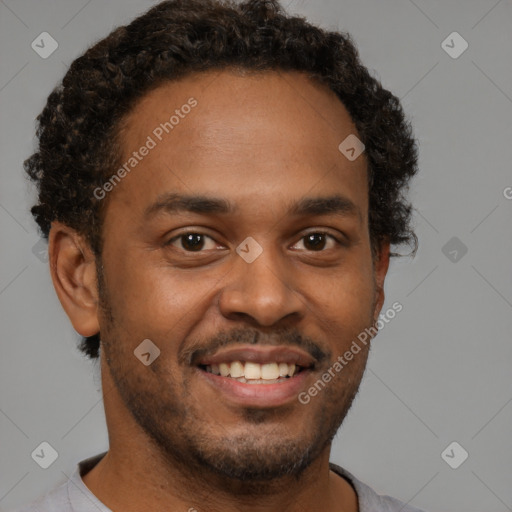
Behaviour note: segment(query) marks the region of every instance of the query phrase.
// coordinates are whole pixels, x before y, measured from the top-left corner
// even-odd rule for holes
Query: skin
[[[58,221],[53,223],[50,235],[51,273],[58,297],[76,329],[83,337],[101,331],[102,347],[101,372],[110,450],[100,463],[83,477],[85,484],[109,509],[133,512],[149,510],[245,511],[357,511],[356,493],[349,483],[328,469],[331,442],[359,387],[368,355],[367,346],[305,406],[295,398],[279,406],[245,405],[218,391],[187,358],[200,349],[213,350],[223,342],[231,346],[256,340],[256,344],[298,346],[318,356],[299,391],[305,391],[347,350],[358,334],[375,323],[384,301],[384,281],[389,262],[389,243],[383,242],[373,260],[368,229],[367,163],[364,154],[351,162],[340,153],[337,145],[356,129],[345,107],[329,89],[296,72],[237,73],[226,70],[192,75],[173,83],[165,83],[145,95],[130,111],[120,133],[125,160],[143,144],[156,127],[193,96],[199,104],[108,194],[103,230],[104,245],[100,263],[83,237]],[[212,196],[229,200],[238,208],[232,213],[159,212],[147,218],[144,212],[167,192]],[[357,208],[355,215],[316,214],[290,215],[288,206],[305,197],[323,197],[335,194],[348,198]],[[160,356],[147,367],[132,352],[146,338],[160,348]],[[234,250],[250,235],[264,251],[250,264]],[[178,234],[205,233],[202,252],[186,251]],[[316,245],[307,243],[306,234],[326,232],[342,241],[343,245],[328,237]]]

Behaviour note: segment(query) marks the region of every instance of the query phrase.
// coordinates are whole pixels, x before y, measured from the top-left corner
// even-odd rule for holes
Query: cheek
[[[110,252],[106,261],[110,262],[106,271],[109,296],[117,329],[122,329],[130,339],[147,338],[166,339],[172,331],[172,339],[183,339],[194,326],[213,312],[212,303],[230,279],[229,267],[222,265],[207,268],[175,269],[163,259],[155,260],[154,255],[128,248]],[[361,246],[360,250],[354,250],[341,265],[330,269],[301,265],[286,276],[291,286],[300,295],[307,306],[307,321],[325,328],[326,338],[352,335],[356,329],[362,330],[367,326],[373,312],[374,287],[370,253]]]
[[[361,259],[358,263],[337,269],[336,271],[322,277],[303,275],[304,285],[309,290],[306,299],[309,303],[309,309],[315,322],[323,331],[325,338],[333,340],[338,345],[337,350],[341,351],[346,345],[350,345],[352,339],[372,325],[373,317],[373,308],[375,297],[375,291],[372,266],[363,263]]]
[[[215,293],[215,285],[221,285],[223,272],[212,269],[202,271],[185,271],[173,268],[163,261],[149,263],[150,257],[142,255],[136,259],[114,260],[116,263],[110,267],[107,285],[116,329],[124,331],[126,338],[156,339],[165,340],[172,334],[172,339],[181,340],[191,328],[204,314],[208,306],[208,301],[212,301],[211,292]]]

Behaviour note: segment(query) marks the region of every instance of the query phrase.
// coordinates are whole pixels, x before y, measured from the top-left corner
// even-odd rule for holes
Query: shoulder
[[[101,512],[111,512],[91,492],[85,485],[81,477],[99,462],[107,452],[103,452],[78,463],[71,476],[38,499],[22,507],[8,512],[82,512],[91,510],[91,505],[94,505],[94,510]]]
[[[73,512],[69,499],[67,482],[66,482],[51,490],[36,500],[22,507],[9,512]]]
[[[352,484],[358,496],[359,506],[360,512],[424,512],[395,498],[385,495],[380,495],[367,485],[362,482],[349,472],[343,468],[333,463],[330,463],[330,469],[344,478]]]

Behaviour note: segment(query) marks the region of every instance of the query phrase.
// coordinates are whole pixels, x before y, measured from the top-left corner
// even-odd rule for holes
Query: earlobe
[[[49,248],[50,270],[53,283],[60,302],[67,314],[76,331],[83,336],[91,336],[99,332],[98,311],[98,294],[95,255],[84,237],[71,228],[59,222],[52,222],[49,238]]]

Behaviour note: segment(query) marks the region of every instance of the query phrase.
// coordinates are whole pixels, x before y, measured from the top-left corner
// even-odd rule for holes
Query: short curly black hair
[[[248,0],[238,3],[231,0],[169,0],[158,4],[126,26],[119,27],[73,62],[61,83],[51,93],[43,110],[37,118],[38,150],[24,162],[25,170],[38,187],[38,202],[30,209],[44,237],[48,237],[52,221],[58,220],[85,236],[96,256],[101,254],[102,241],[101,237],[102,215],[106,201],[97,199],[92,191],[104,184],[120,164],[120,143],[118,135],[120,124],[138,99],[165,81],[176,80],[194,72],[235,68],[254,71],[298,71],[327,86],[337,95],[349,113],[364,144],[368,167],[369,199],[369,231],[373,251],[385,239],[393,245],[410,244],[414,256],[419,241],[410,226],[412,207],[405,198],[410,179],[417,171],[417,145],[398,98],[382,86],[361,63],[350,34],[324,30],[310,24],[303,18],[287,15],[276,0]],[[100,339],[97,335],[83,339],[80,349],[92,358],[98,357]]]

